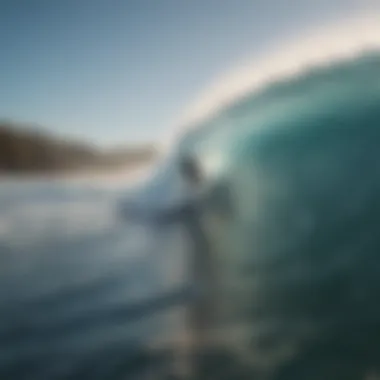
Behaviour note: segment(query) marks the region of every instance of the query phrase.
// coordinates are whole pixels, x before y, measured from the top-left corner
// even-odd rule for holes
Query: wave
[[[363,52],[361,48],[353,54],[353,49],[343,49],[347,54],[332,62],[329,58],[324,65],[298,71],[296,75],[286,75],[257,89],[251,81],[241,94],[195,124],[196,128],[187,131],[174,149],[176,153],[168,169],[173,174],[178,155],[190,153],[197,157],[205,169],[207,182],[223,181],[229,186],[233,195],[234,217],[225,225],[216,226],[219,234],[212,236],[220,258],[218,264],[224,288],[220,293],[227,305],[231,325],[244,325],[246,330],[239,342],[246,352],[244,356],[255,370],[277,374],[273,378],[310,379],[318,366],[321,378],[352,378],[361,379],[369,369],[379,369],[380,315],[377,298],[380,289],[378,255],[380,244],[378,236],[380,179],[378,146],[380,142],[380,53],[377,47]],[[174,177],[158,176],[166,188],[173,187]],[[369,40],[375,44],[380,41],[371,34]]]
[[[308,70],[359,56],[364,52],[378,49],[380,45],[380,14],[377,10],[370,13],[358,14],[346,20],[328,25],[324,25],[318,29],[307,30],[302,33],[302,37],[298,37],[281,44],[272,46],[269,52],[247,59],[228,72],[216,77],[208,87],[191,103],[174,124],[174,128],[163,138],[162,145],[166,148],[175,145],[177,140],[182,137],[189,130],[200,128],[206,122],[216,115],[221,110],[246,95],[277,81],[290,80]]]
[[[228,329],[244,327],[242,336],[234,340],[239,352],[262,378],[285,379],[325,378],[344,379],[349,378],[362,379],[370,369],[379,372],[380,312],[377,296],[380,289],[378,255],[380,244],[378,236],[380,179],[378,146],[380,142],[380,29],[377,14],[339,28],[327,29],[319,36],[263,60],[226,79],[216,86],[186,115],[176,133],[181,137],[172,148],[166,160],[139,192],[140,204],[166,205],[182,195],[177,167],[179,156],[189,153],[197,157],[204,170],[207,185],[211,192],[215,183],[224,182],[232,190],[234,215],[224,224],[206,226],[213,232],[212,239],[218,255],[218,268],[222,282],[219,294],[224,306],[222,318],[228,320]]]
[[[216,170],[220,171],[226,160],[220,153],[221,147],[216,139],[222,143],[232,137],[235,126],[229,115],[230,108],[237,107],[248,99],[260,98],[260,94],[268,89],[275,93],[276,84],[296,83],[298,78],[307,76],[311,78],[329,67],[352,62],[379,50],[380,46],[380,13],[373,11],[329,26],[325,25],[318,30],[312,30],[281,46],[272,46],[272,52],[246,61],[230,72],[215,79],[197,99],[182,115],[168,135],[165,135],[160,145],[162,149],[161,159],[143,179],[139,184],[137,192],[145,188],[147,194],[141,198],[155,199],[155,202],[169,204],[173,198],[180,199],[180,180],[176,168],[176,160],[188,150],[195,152],[203,149],[207,151],[207,155],[203,155],[202,159],[205,170],[212,172]],[[217,149],[211,149],[209,140],[206,136],[208,131]],[[249,123],[249,128],[254,124],[257,130],[258,123]],[[267,98],[268,106],[274,103]],[[213,127],[219,133],[212,134]],[[258,111],[257,106],[251,113]]]

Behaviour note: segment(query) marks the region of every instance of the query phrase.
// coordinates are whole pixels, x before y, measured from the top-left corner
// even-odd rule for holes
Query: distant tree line
[[[94,146],[88,144],[51,136],[46,133],[30,128],[23,128],[17,125],[5,122],[0,122],[0,171],[7,173],[45,172],[78,169],[79,168],[103,168],[117,166],[122,166],[131,167],[147,163],[153,160],[157,156],[157,151],[151,146],[134,146],[116,150],[102,151]]]

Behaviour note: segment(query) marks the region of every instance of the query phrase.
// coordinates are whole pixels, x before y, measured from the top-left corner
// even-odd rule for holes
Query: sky
[[[269,50],[326,23],[332,23],[375,6],[376,0],[141,0],[0,0],[0,119],[38,126],[63,136],[85,139],[104,146],[155,141],[168,131],[186,108],[207,86],[214,79],[249,57],[262,55]]]

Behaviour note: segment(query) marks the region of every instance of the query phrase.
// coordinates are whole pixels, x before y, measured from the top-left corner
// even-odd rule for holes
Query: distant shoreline
[[[105,149],[94,145],[88,142],[70,140],[66,138],[54,136],[43,132],[38,129],[0,121],[0,178],[68,178],[88,176],[103,176],[112,173],[133,173],[153,164],[159,158],[160,153],[154,143],[148,143],[140,145],[130,144],[121,145],[117,147]]]

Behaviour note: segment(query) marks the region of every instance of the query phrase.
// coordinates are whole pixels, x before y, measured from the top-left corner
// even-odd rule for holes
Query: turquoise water
[[[240,339],[244,355],[264,378],[299,379],[364,379],[367,372],[378,366],[380,343],[380,309],[376,298],[380,289],[380,240],[378,231],[380,219],[380,157],[378,151],[380,140],[380,55],[374,51],[347,61],[312,69],[297,77],[282,80],[237,100],[206,120],[183,139],[178,154],[194,154],[204,166],[207,176],[212,183],[220,181],[228,184],[234,196],[235,217],[219,235],[219,254],[223,257],[225,278],[229,278],[224,297],[233,313],[232,323],[244,325],[246,333]]]

